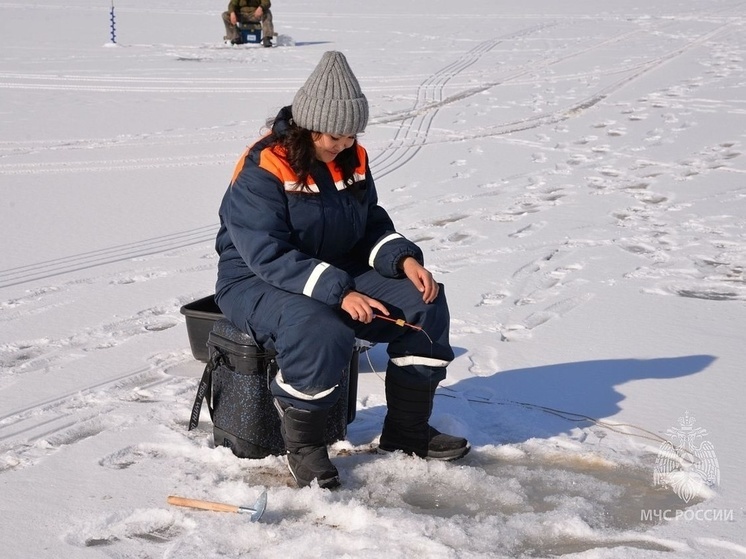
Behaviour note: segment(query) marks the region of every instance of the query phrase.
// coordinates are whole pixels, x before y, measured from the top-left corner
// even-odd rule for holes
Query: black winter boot
[[[393,378],[387,374],[385,387],[388,410],[380,439],[379,450],[385,452],[392,452],[398,450],[424,458],[443,460],[453,460],[461,458],[469,452],[470,446],[466,439],[441,433],[428,424],[433,406],[433,399],[437,385],[426,383],[409,384]]]
[[[329,410],[310,411],[277,404],[281,414],[281,430],[286,449],[288,467],[300,488],[310,485],[315,478],[321,488],[331,489],[340,485],[338,472],[329,459],[324,434]]]

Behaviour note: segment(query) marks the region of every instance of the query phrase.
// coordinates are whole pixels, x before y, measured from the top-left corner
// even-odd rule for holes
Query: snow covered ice
[[[116,44],[110,41],[110,2],[45,0],[42,4],[0,2],[0,255],[0,555],[9,559],[171,557],[403,557],[729,558],[746,556],[746,424],[743,413],[746,268],[746,10],[739,0],[462,2],[361,2],[278,0],[273,7],[278,47],[223,46],[220,2],[116,1]],[[218,205],[241,151],[292,96],[327,49],[344,51],[370,102],[371,121],[361,141],[369,151],[379,196],[402,233],[419,243],[450,301],[456,358],[436,396],[433,424],[470,440],[474,449],[462,462],[444,464],[373,453],[384,415],[385,348],[376,345],[362,360],[356,419],[331,451],[344,483],[340,490],[296,489],[280,457],[240,461],[226,449],[215,449],[206,410],[197,431],[186,430],[202,364],[192,358],[181,306],[213,292]],[[717,482],[676,486],[673,473],[700,483],[691,460],[679,472],[659,471],[663,442],[694,432],[688,454],[717,472]],[[266,489],[269,503],[260,523],[242,516],[168,506],[168,494],[248,506]]]

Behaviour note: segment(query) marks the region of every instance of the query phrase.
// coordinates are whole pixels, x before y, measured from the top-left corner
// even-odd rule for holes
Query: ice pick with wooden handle
[[[267,492],[264,490],[252,507],[244,506],[240,506],[223,503],[186,498],[172,495],[168,497],[167,502],[172,505],[219,512],[227,512],[245,514],[249,514],[252,522],[259,520],[265,511],[267,503]]]

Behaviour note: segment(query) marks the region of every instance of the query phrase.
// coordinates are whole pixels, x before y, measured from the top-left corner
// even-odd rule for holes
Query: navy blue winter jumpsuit
[[[246,150],[238,162],[219,211],[221,224],[215,244],[219,257],[216,299],[224,315],[240,329],[251,334],[261,346],[276,350],[279,372],[272,384],[272,395],[292,406],[313,411],[331,407],[340,395],[338,387],[352,354],[355,338],[388,344],[389,361],[386,374],[406,382],[426,382],[436,385],[444,378],[453,354],[449,341],[449,312],[442,285],[435,301],[427,305],[411,281],[396,266],[403,257],[412,256],[423,264],[422,250],[395,231],[391,218],[379,204],[365,150],[356,143],[349,149],[356,150],[359,163],[351,184],[345,184],[335,163],[314,162],[309,181],[310,192],[296,187],[297,178],[270,134]],[[375,318],[369,325],[352,319],[341,307],[342,296],[353,289],[383,303],[393,317],[424,328],[425,333]],[[283,133],[290,112],[287,106],[274,122],[273,133]]]

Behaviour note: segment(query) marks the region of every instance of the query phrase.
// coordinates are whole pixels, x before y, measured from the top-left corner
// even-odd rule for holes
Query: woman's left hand
[[[431,273],[418,262],[415,258],[408,256],[401,261],[399,266],[407,277],[423,295],[423,301],[426,303],[432,303],[438,295],[439,291],[439,285],[434,279]]]

